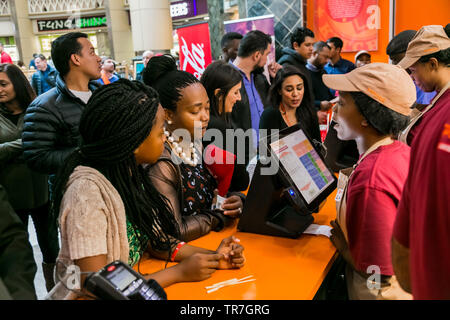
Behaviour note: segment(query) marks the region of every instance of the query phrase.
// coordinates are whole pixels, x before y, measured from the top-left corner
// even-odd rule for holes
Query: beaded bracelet
[[[177,246],[173,252],[170,260],[173,262],[175,261],[175,258],[178,252],[181,248],[183,246],[187,243],[183,242],[179,242]]]

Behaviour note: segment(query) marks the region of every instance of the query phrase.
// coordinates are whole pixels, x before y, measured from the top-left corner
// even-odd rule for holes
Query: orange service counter
[[[223,238],[234,235],[241,240],[241,244],[245,247],[246,264],[242,269],[226,270],[218,270],[208,279],[200,282],[180,283],[171,286],[165,289],[169,300],[308,300],[313,298],[331,267],[337,255],[336,249],[326,236],[304,235],[297,239],[292,239],[240,232],[236,230],[236,225],[218,232],[214,232],[189,243],[193,245],[213,250],[217,248]],[[318,213],[314,214],[314,223],[322,225],[330,225],[330,221],[336,218],[335,199],[336,189]],[[225,287],[211,293],[207,293],[206,286],[234,278],[241,278],[252,275],[256,281]],[[142,274],[155,272],[164,268],[165,261],[143,258],[139,265],[139,270]]]

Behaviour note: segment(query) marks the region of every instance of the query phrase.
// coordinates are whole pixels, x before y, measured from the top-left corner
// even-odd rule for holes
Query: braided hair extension
[[[97,89],[92,96],[81,117],[79,129],[82,138],[82,142],[79,148],[69,156],[64,166],[58,173],[55,188],[55,194],[52,210],[54,214],[58,213],[69,176],[78,165],[85,165],[96,169],[102,173],[118,191],[124,204],[127,218],[138,231],[138,240],[145,249],[148,245],[147,236],[153,250],[169,251],[169,258],[179,232],[166,198],[157,191],[142,167],[136,163],[134,152],[149,135],[155,119],[159,103],[158,94],[151,88],[139,82],[121,79],[116,82]]]
[[[166,54],[161,56],[153,57],[148,63],[143,72],[143,80],[145,84],[154,88],[159,94],[161,104],[164,109],[167,109],[175,112],[177,103],[181,98],[181,90],[189,86],[200,82],[195,76],[185,71],[177,70],[177,66],[174,58],[170,55]]]

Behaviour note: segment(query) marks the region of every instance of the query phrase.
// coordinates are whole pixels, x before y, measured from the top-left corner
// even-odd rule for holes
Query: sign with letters
[[[38,31],[41,32],[55,31],[77,29],[107,27],[107,20],[106,16],[102,15],[103,16],[79,17],[73,17],[53,19],[41,19],[37,20]]]
[[[208,11],[207,4],[207,0],[184,0],[182,1],[175,1],[170,3],[170,13],[173,20],[189,18],[199,15],[206,14]]]
[[[180,59],[180,69],[188,72],[194,75],[198,80],[200,78],[206,68],[212,61],[210,38],[208,22],[184,27],[176,29],[179,41],[180,51],[179,55]]]

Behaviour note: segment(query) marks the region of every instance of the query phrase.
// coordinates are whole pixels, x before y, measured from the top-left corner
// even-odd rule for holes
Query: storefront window
[[[44,54],[48,58],[51,54],[51,45],[52,41],[62,35],[60,34],[53,34],[51,35],[39,36],[39,39],[41,51],[40,53]],[[97,54],[98,54],[97,41],[97,37],[95,33],[87,33],[90,41],[93,45]]]
[[[15,41],[15,38],[12,36],[7,36],[5,37],[0,37],[0,42],[3,43],[4,46],[4,50],[9,54],[14,62],[18,61],[19,58]]]
[[[0,42],[4,44],[6,46],[15,46],[15,40],[13,36],[8,36],[10,37],[0,37]]]
[[[91,42],[95,49],[97,54],[98,54],[97,48],[98,50],[97,40],[97,36],[94,34],[88,34],[89,40]]]

